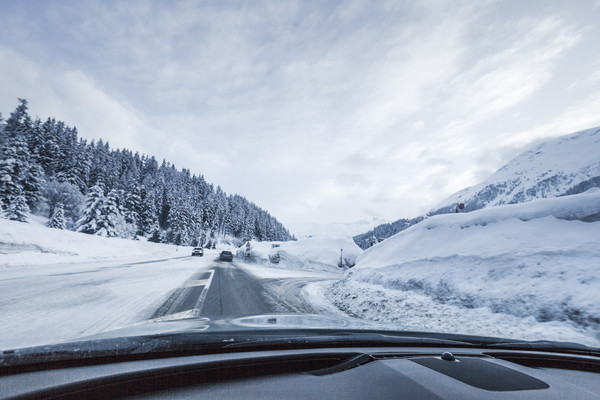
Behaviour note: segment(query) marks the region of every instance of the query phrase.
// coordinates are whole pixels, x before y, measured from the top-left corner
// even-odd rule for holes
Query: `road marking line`
[[[209,279],[204,279],[200,280],[193,280],[189,282],[188,282],[183,286],[181,287],[189,287],[204,286],[208,284],[210,284],[209,281]]]
[[[204,288],[201,293],[198,299],[194,308],[200,310],[201,310],[208,291],[212,282],[213,276],[214,278],[215,270],[211,268],[209,278],[208,278],[202,281],[204,281]]]

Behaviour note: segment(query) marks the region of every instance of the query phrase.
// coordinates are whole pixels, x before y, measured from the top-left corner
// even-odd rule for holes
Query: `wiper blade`
[[[346,331],[328,330],[319,331],[309,330],[258,330],[253,332],[237,331],[206,333],[188,332],[84,341],[54,345],[4,351],[0,351],[0,375],[12,373],[21,366],[28,369],[37,368],[47,368],[52,365],[62,366],[67,363],[71,366],[168,357],[254,350],[295,349],[303,349],[331,347],[383,347],[387,346],[424,347],[448,347],[481,348],[485,349],[559,352],[600,357],[600,349],[577,344],[545,341],[531,342],[477,336],[416,332],[358,331],[350,330]]]
[[[227,350],[234,349],[251,349],[296,348],[332,346],[394,346],[398,345],[407,346],[448,346],[473,347],[473,343],[462,341],[436,338],[415,336],[396,336],[377,333],[359,333],[354,332],[347,333],[301,336],[295,336],[272,338],[273,337],[257,338],[233,342],[222,347]]]
[[[47,369],[55,367],[73,366],[168,357],[254,350],[259,350],[315,348],[343,346],[392,346],[396,345],[409,346],[472,346],[469,342],[414,336],[394,336],[375,333],[325,333],[319,334],[303,332],[286,334],[269,332],[249,334],[244,332],[209,334],[182,333],[169,335],[159,335],[88,341],[5,351],[0,353],[0,375],[10,374],[25,370]]]
[[[558,352],[578,354],[600,355],[600,349],[587,346],[582,344],[569,342],[539,341],[518,341],[514,342],[501,342],[488,344],[484,347],[512,350],[518,350]]]

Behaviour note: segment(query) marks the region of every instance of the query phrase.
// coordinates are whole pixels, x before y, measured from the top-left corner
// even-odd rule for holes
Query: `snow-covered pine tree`
[[[199,240],[199,244],[202,248],[203,247],[207,244],[207,239],[206,230],[202,223],[202,227],[200,231]]]
[[[156,243],[160,243],[161,241],[161,236],[162,236],[160,228],[158,222],[156,221],[153,226],[151,231],[152,233],[148,241]]]
[[[23,195],[29,206],[35,207],[40,198],[43,172],[38,165],[30,163],[27,143],[20,137],[6,140],[1,152],[0,169],[0,200],[6,208],[16,195]]]
[[[90,170],[90,164],[87,156],[87,152],[83,151],[82,146],[84,144],[77,140],[77,128],[64,127],[63,136],[60,141],[60,151],[58,157],[58,163],[56,169],[56,178],[62,182],[68,182],[77,186],[82,189],[86,187],[84,181]]]
[[[117,190],[113,189],[107,195],[104,203],[100,209],[100,214],[97,221],[98,230],[96,234],[101,236],[110,237],[117,237],[121,235],[118,228],[120,224],[119,220],[121,217],[118,200],[118,194]]]
[[[20,104],[17,107],[10,115],[10,117],[6,120],[6,124],[4,128],[4,134],[6,138],[15,140],[15,138],[27,134],[31,129],[32,125],[31,119],[27,112],[28,108],[28,103],[26,99],[19,99],[18,100]]]
[[[42,121],[37,117],[33,123],[32,128],[28,136],[27,141],[29,148],[29,152],[32,159],[33,160],[41,165],[40,155],[43,153],[44,145],[44,132],[42,128]]]
[[[44,173],[42,167],[38,164],[32,162],[26,172],[23,182],[23,193],[30,208],[35,211],[37,209],[38,205],[42,198],[43,185],[44,181]]]
[[[56,121],[49,117],[42,125],[41,129],[42,129],[44,141],[43,146],[39,152],[40,162],[47,176],[54,176],[57,165],[57,154],[59,153],[60,149],[57,143],[56,126]]]
[[[23,195],[19,194],[20,195],[15,196],[10,203],[7,208],[4,212],[4,217],[11,220],[22,222],[27,222],[27,215],[30,211],[25,198]]]
[[[158,223],[157,217],[156,206],[156,199],[154,191],[151,189],[147,189],[142,186],[142,199],[141,208],[139,214],[138,226],[142,235],[147,234],[154,233],[154,225]]]
[[[43,194],[48,207],[48,217],[51,218],[54,212],[55,207],[59,202],[63,205],[65,220],[69,229],[72,227],[73,223],[79,219],[79,210],[85,199],[77,187],[67,182],[59,182],[53,179],[45,182]]]
[[[217,241],[217,237],[218,225],[216,220],[213,220],[209,235],[211,244],[211,248],[216,248]]]
[[[107,176],[110,172],[108,167],[109,161],[109,149],[101,139],[93,146],[93,141],[90,145],[90,156],[91,166],[89,174],[89,184],[97,185],[101,185],[104,187],[110,188],[110,180]]]
[[[21,190],[18,180],[15,174],[16,155],[15,148],[12,146],[5,144],[1,154],[3,159],[0,159],[0,205],[3,209],[9,206],[13,198],[20,194]]]
[[[91,188],[86,197],[85,206],[80,219],[76,222],[76,231],[91,234],[96,234],[101,227],[98,226],[98,221],[102,213],[102,208],[104,205],[105,199],[103,191],[101,187],[96,185]]]
[[[62,203],[57,203],[54,208],[54,211],[50,220],[48,223],[48,227],[62,230],[66,229],[66,224],[63,205]]]
[[[14,168],[14,179],[18,184],[22,193],[21,194],[25,196],[26,200],[29,202],[28,194],[24,190],[25,181],[27,180],[27,175],[31,168],[28,146],[25,137],[19,136],[10,141],[14,150],[15,161]]]
[[[128,186],[129,187],[128,191],[125,196],[124,208],[125,210],[124,216],[127,223],[134,224],[137,228],[138,221],[140,218],[139,214],[141,209],[142,200],[140,195],[141,191],[140,186],[131,181]]]

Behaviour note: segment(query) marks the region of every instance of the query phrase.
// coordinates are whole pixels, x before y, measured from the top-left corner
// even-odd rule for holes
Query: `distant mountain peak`
[[[481,183],[461,190],[444,199],[440,204],[429,212],[428,216],[455,212],[457,205],[463,203],[466,212],[506,204],[524,203],[541,198],[548,198],[581,193],[595,187],[600,187],[600,126],[568,135],[549,139],[523,152],[514,158]],[[363,248],[372,244],[375,239],[387,238],[421,221],[423,216],[412,219],[401,219],[390,224],[382,224],[367,232],[354,237],[355,242]]]
[[[594,186],[599,186],[596,181],[600,179],[600,126],[564,136],[550,139],[520,154],[498,170],[483,182],[464,189],[448,197],[428,214],[438,214],[452,211],[457,203],[464,203],[468,211],[504,204],[522,203],[539,198],[557,197],[566,194],[575,194]]]

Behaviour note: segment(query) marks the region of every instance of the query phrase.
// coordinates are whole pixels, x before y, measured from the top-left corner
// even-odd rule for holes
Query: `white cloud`
[[[576,30],[553,17],[536,20],[525,19],[515,24],[511,23],[496,34],[500,36],[510,35],[509,45],[502,50],[480,59],[463,73],[458,75],[450,85],[450,93],[454,93],[449,100],[449,113],[463,118],[468,117],[471,123],[499,114],[520,103],[550,80],[556,63],[565,52],[578,42],[580,35]]]
[[[53,117],[65,121],[68,125],[77,127],[81,136],[90,139],[102,139],[110,142],[113,147],[144,150],[144,136],[152,131],[133,108],[120,102],[106,94],[91,78],[81,71],[58,71],[45,69],[13,50],[0,46],[0,67],[0,76],[12,78],[2,79],[0,89],[3,94],[2,109],[12,111],[16,106],[18,97],[28,99],[31,113],[43,119]]]
[[[593,127],[600,126],[600,115],[598,111],[600,108],[600,92],[596,92],[580,100],[576,103],[571,105],[553,119],[547,122],[536,125],[527,130],[512,135],[510,139],[506,141],[506,145],[519,146],[525,146],[544,138],[559,136]]]
[[[584,24],[559,8],[547,7],[548,12],[504,7],[502,2],[423,1],[410,3],[354,1],[340,2],[269,2],[247,5],[186,1],[171,3],[136,1],[112,4],[66,1],[51,7],[38,7],[35,14],[0,16],[0,31],[6,39],[0,47],[1,108],[5,113],[15,108],[17,96],[29,98],[32,110],[42,117],[53,116],[78,127],[84,137],[102,137],[113,145],[149,153],[201,174],[229,192],[242,194],[283,220],[353,220],[378,216],[391,219],[416,215],[452,192],[486,177],[529,141],[595,123],[594,107],[598,107],[596,75],[583,75],[570,65],[600,65],[593,40],[599,29]],[[565,88],[580,78],[579,82],[565,95]],[[8,46],[19,42],[19,50]]]

